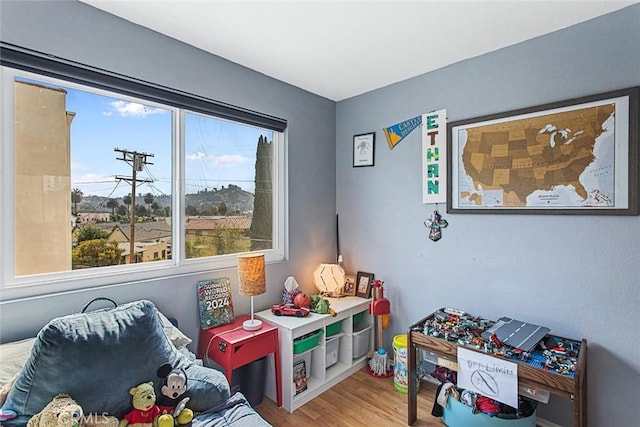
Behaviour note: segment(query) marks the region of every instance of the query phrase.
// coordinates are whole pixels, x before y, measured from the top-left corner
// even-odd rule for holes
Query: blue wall
[[[284,281],[292,274],[307,292],[313,292],[312,273],[315,265],[335,259],[335,102],[315,95],[189,46],[76,1],[61,1],[27,2],[3,0],[0,4],[0,38],[4,41],[108,70],[210,98],[233,105],[286,119],[289,124],[287,133],[289,250],[288,261],[267,265],[267,293],[254,298],[256,311],[265,309],[280,300]],[[197,337],[200,328],[196,301],[195,282],[204,278],[230,277],[234,291],[233,300],[236,313],[249,313],[250,299],[237,295],[237,271],[232,269],[197,275],[191,275],[134,283],[116,284],[98,289],[0,303],[0,341],[4,342],[33,335],[54,316],[80,311],[86,302],[98,296],[107,296],[121,303],[141,298],[151,299],[165,314],[178,318],[181,328],[192,337]]]
[[[382,128],[430,111],[446,108],[449,122],[640,85],[640,4],[603,17],[504,49],[486,54],[338,103],[337,108],[337,204],[340,221],[341,246],[347,269],[371,272],[385,281],[385,296],[391,300],[391,324],[384,334],[389,347],[394,334],[405,333],[407,327],[440,307],[454,307],[489,318],[507,316],[548,326],[556,335],[587,338],[589,345],[589,426],[632,426],[640,420],[640,360],[638,322],[640,310],[640,217],[461,214],[447,214],[444,204],[438,207],[449,224],[439,242],[430,241],[424,223],[435,207],[421,204],[421,140],[419,131],[415,131],[392,150],[388,148]],[[376,131],[375,167],[351,168],[352,135]],[[563,425],[571,425],[571,412],[566,399],[553,397],[549,405],[542,405],[539,414]]]

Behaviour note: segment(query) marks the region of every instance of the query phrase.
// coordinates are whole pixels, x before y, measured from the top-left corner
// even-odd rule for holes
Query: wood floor
[[[262,417],[275,427],[294,427],[317,426],[335,427],[360,426],[376,427],[399,426],[407,426],[407,395],[394,390],[393,378],[377,378],[369,375],[364,368],[291,413],[282,408],[278,408],[274,402],[265,397],[260,405],[255,407]],[[412,426],[421,427],[441,427],[445,425],[440,418],[431,416],[433,401],[437,386],[423,381],[418,396],[418,418]]]

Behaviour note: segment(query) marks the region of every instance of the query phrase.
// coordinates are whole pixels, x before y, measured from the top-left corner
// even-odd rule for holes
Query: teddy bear
[[[98,426],[105,427],[118,427],[118,421],[116,417],[94,414],[84,415],[82,408],[76,401],[67,394],[62,393],[57,395],[37,414],[30,418],[26,427],[94,427]]]
[[[185,406],[190,399],[187,395],[187,376],[185,371],[180,368],[174,368],[168,363],[163,365],[157,370],[157,375],[164,380],[160,390],[157,402],[162,415],[158,419],[157,425],[160,427],[188,426],[193,419],[193,411]]]
[[[133,410],[127,413],[119,423],[119,427],[153,427],[155,421],[160,413],[160,409],[156,402],[156,395],[152,381],[130,388],[129,392],[132,397],[132,402]]]

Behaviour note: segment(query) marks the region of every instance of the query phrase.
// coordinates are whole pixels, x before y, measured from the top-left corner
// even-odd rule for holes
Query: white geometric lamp
[[[251,318],[243,323],[243,330],[253,331],[261,329],[263,323],[259,320],[254,318],[254,310],[253,297],[262,294],[266,292],[265,261],[264,254],[243,254],[237,256],[238,267],[239,289],[240,295],[251,297]]]
[[[321,293],[325,293],[336,294],[338,290],[344,286],[345,282],[345,271],[339,264],[320,264],[314,271],[314,284]]]

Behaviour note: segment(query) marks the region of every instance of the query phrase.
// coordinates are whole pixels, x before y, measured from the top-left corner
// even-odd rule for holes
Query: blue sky
[[[152,179],[154,183],[139,183],[135,193],[171,194],[172,126],[172,115],[170,110],[63,87],[67,91],[66,110],[76,114],[71,125],[71,172],[72,188],[80,188],[85,196],[92,195],[120,197],[130,193],[131,185],[125,181],[118,182],[114,176],[132,177],[132,167],[121,159],[123,154],[113,148],[154,154],[146,160],[154,165],[145,166],[144,171],[138,173],[138,179]],[[205,188],[211,189],[234,184],[249,192],[254,192],[254,171],[257,140],[261,134],[272,140],[271,131],[233,123],[188,112],[185,119],[185,185],[187,193],[194,193]]]

